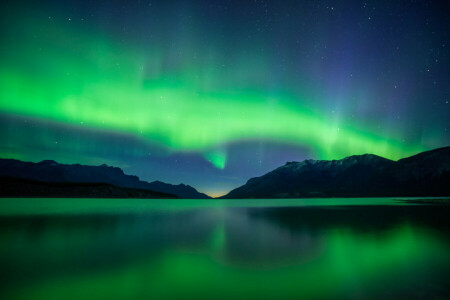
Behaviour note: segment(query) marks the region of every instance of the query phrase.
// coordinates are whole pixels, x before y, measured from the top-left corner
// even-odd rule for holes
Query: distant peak
[[[445,146],[447,147],[443,147],[435,149],[422,152],[409,157],[403,158],[397,161],[402,162],[419,159],[429,158],[433,157],[446,156],[450,155],[450,146]]]
[[[317,162],[317,160],[311,159],[307,159],[300,162],[298,161],[290,161],[286,162],[285,166],[286,165],[306,164],[312,164]]]
[[[58,163],[56,161],[52,160],[43,160],[39,163],[42,164],[53,165],[57,165]]]
[[[365,160],[370,159],[374,157],[378,157],[378,156],[371,154],[362,154],[358,155],[353,155],[343,158],[342,160],[356,159],[361,160]]]
[[[359,155],[354,155],[347,157],[341,160],[347,161],[345,160],[358,161],[358,162],[365,161],[384,160],[389,160],[387,159],[382,157],[374,154],[363,154]]]
[[[306,159],[300,162],[294,161],[290,161],[286,162],[284,166],[292,166],[315,165],[320,164],[318,165],[329,164],[341,164],[358,163],[362,163],[382,161],[388,161],[388,159],[382,157],[377,155],[371,154],[362,154],[360,155],[354,155],[350,156],[337,160],[324,160]]]

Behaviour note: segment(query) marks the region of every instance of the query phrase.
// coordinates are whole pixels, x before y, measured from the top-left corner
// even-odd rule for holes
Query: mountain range
[[[199,192],[194,188],[188,185],[182,184],[174,185],[158,181],[148,182],[142,181],[136,176],[125,174],[121,168],[104,165],[96,166],[91,166],[76,164],[61,164],[51,160],[45,160],[38,163],[28,162],[12,159],[0,159],[0,174],[3,178],[3,182],[7,182],[11,183],[14,179],[24,179],[33,180],[33,190],[40,183],[87,183],[106,184],[110,185],[110,189],[114,188],[113,195],[120,195],[124,194],[124,189],[128,189],[126,194],[135,195],[142,195],[138,198],[145,197],[154,198],[161,194],[163,198],[170,197],[174,198],[201,199],[211,198],[207,195]],[[87,191],[88,186],[84,185],[81,192],[81,185],[74,196],[89,194],[96,194],[92,191]],[[141,194],[137,191],[131,192],[129,189],[141,190]],[[47,184],[40,184],[48,188],[51,187]],[[21,182],[28,186],[31,182]],[[23,189],[15,192],[20,195]],[[142,193],[142,191],[149,191],[154,193]],[[45,188],[39,188],[40,191]],[[12,190],[9,193],[14,194]]]
[[[161,199],[164,198],[179,198],[177,195],[162,193],[144,189],[124,188],[105,183],[53,182],[43,182],[30,179],[6,177],[0,177],[0,197],[6,197],[47,198],[51,198],[55,197],[60,198],[142,198],[148,199],[153,198]]]
[[[443,147],[395,161],[371,154],[355,155],[338,160],[305,160],[301,162],[290,162],[260,177],[251,178],[246,184],[231,191],[221,198],[235,199],[244,198],[303,198],[326,197],[405,197],[450,196],[450,147]],[[142,181],[136,176],[125,174],[121,168],[104,165],[96,166],[60,164],[52,160],[45,160],[38,163],[28,162],[12,159],[0,159],[0,196],[7,197],[82,197],[167,198],[207,199],[208,195],[199,192],[191,186],[182,184],[174,185],[158,181],[148,182]]]
[[[252,178],[244,185],[233,190],[221,198],[270,198],[335,197],[361,197],[406,196],[411,197],[418,196],[450,196],[450,146],[420,153],[410,157],[394,161],[375,155],[368,154],[350,156],[340,160],[305,160],[301,162],[290,162],[260,177]]]

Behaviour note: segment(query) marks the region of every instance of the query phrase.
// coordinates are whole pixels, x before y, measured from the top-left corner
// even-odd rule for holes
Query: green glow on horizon
[[[285,92],[278,92],[270,95],[256,88],[247,90],[237,89],[226,89],[210,84],[211,78],[228,80],[221,72],[211,67],[189,63],[173,72],[156,72],[164,53],[155,50],[144,55],[138,46],[130,47],[119,46],[103,37],[56,27],[38,40],[32,39],[30,28],[18,29],[12,25],[11,33],[23,36],[16,44],[2,46],[4,61],[0,68],[0,112],[35,117],[68,124],[123,133],[138,137],[149,142],[158,142],[172,150],[200,152],[217,167],[223,169],[226,164],[226,154],[214,151],[227,143],[250,139],[264,139],[313,148],[320,159],[336,159],[355,154],[372,153],[392,159],[398,159],[424,150],[422,146],[415,144],[405,144],[391,137],[384,137],[361,126],[340,124],[330,120],[324,115],[302,106],[302,99]]]

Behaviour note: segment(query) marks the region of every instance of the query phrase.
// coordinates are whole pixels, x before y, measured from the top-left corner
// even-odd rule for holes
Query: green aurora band
[[[226,81],[226,76],[205,62],[196,64],[187,60],[173,71],[167,71],[162,69],[163,51],[153,50],[149,53],[140,49],[139,45],[125,46],[114,42],[101,35],[97,36],[61,26],[43,27],[10,24],[4,43],[1,47],[0,88],[0,113],[28,116],[73,125],[122,133],[136,137],[150,143],[158,143],[174,151],[184,151],[199,152],[219,169],[226,166],[225,144],[243,140],[262,139],[310,147],[320,159],[336,159],[355,154],[372,153],[392,159],[397,159],[424,150],[420,145],[402,143],[399,138],[386,137],[357,124],[344,124],[330,119],[316,110],[301,105],[302,99],[287,92],[265,93],[263,89],[222,88],[213,82],[218,79]],[[34,31],[40,32],[40,39],[33,38]],[[16,35],[22,38],[13,40]],[[237,69],[234,75],[239,76]]]

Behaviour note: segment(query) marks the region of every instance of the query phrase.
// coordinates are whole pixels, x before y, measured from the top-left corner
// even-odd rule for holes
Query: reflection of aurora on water
[[[39,278],[39,282],[19,291],[10,286],[7,290],[25,299],[46,299],[50,295],[72,299],[114,298],[117,294],[130,299],[139,299],[146,295],[167,299],[190,296],[202,299],[220,298],[295,299],[299,297],[349,299],[356,293],[361,297],[416,296],[421,293],[440,293],[448,280],[449,252],[447,208],[437,206],[395,206],[371,205],[367,206],[277,207],[239,207],[223,208],[219,205],[202,207],[207,201],[187,200],[182,202],[182,208],[161,202],[147,205],[144,201],[106,199],[114,203],[109,209],[101,204],[103,200],[88,205],[81,215],[76,207],[83,207],[83,200],[58,200],[67,202],[68,207],[58,204],[68,214],[62,214],[49,210],[50,216],[21,216],[21,227],[12,227],[6,224],[0,232],[0,243],[9,238],[9,244],[0,255],[2,265],[10,271],[9,280],[14,280],[21,274],[28,273],[28,280]],[[53,261],[43,270],[35,266]],[[121,214],[116,205],[123,207],[127,213]],[[27,260],[31,250],[33,262]],[[30,247],[16,248],[24,243]],[[95,272],[90,268],[95,261]],[[369,203],[370,199],[359,199]],[[20,206],[13,209],[20,212]],[[39,203],[34,210],[39,211]]]

